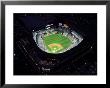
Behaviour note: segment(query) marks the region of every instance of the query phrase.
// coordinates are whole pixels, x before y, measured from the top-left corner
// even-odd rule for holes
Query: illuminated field
[[[43,38],[44,43],[46,47],[50,53],[57,53],[61,52],[66,49],[70,46],[72,42],[71,41],[69,38],[59,33],[60,34],[52,34],[47,36]]]

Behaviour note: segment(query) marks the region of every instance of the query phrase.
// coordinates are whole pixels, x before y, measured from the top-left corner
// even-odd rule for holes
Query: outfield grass
[[[44,43],[46,47],[50,53],[58,53],[66,49],[70,46],[72,42],[71,41],[68,37],[64,36],[61,34],[53,34],[49,35],[43,38]]]

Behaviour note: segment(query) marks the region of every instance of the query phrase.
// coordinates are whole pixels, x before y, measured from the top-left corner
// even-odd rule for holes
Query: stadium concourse
[[[38,47],[42,50],[48,53],[56,54],[66,52],[68,50],[69,50],[74,47],[78,45],[83,39],[83,38],[74,31],[70,29],[68,25],[66,24],[59,23],[58,27],[57,27],[52,24],[46,25],[45,29],[44,29],[37,31],[33,32],[33,37]]]

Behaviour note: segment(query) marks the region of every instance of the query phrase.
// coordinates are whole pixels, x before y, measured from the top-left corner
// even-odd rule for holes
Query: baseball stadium
[[[67,51],[78,45],[83,39],[83,38],[74,31],[70,29],[68,25],[60,23],[59,23],[58,27],[56,27],[52,24],[46,26],[45,29],[40,30],[35,32],[33,32],[33,37],[38,47],[42,50],[48,53],[55,54],[62,53]]]

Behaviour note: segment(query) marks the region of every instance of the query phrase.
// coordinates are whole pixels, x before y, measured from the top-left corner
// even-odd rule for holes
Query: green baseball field
[[[48,50],[49,53],[56,53],[56,54],[63,51],[68,48],[71,44],[72,43],[70,39],[67,37],[59,33],[57,34],[52,34],[44,37],[43,40],[43,41],[45,45]]]

